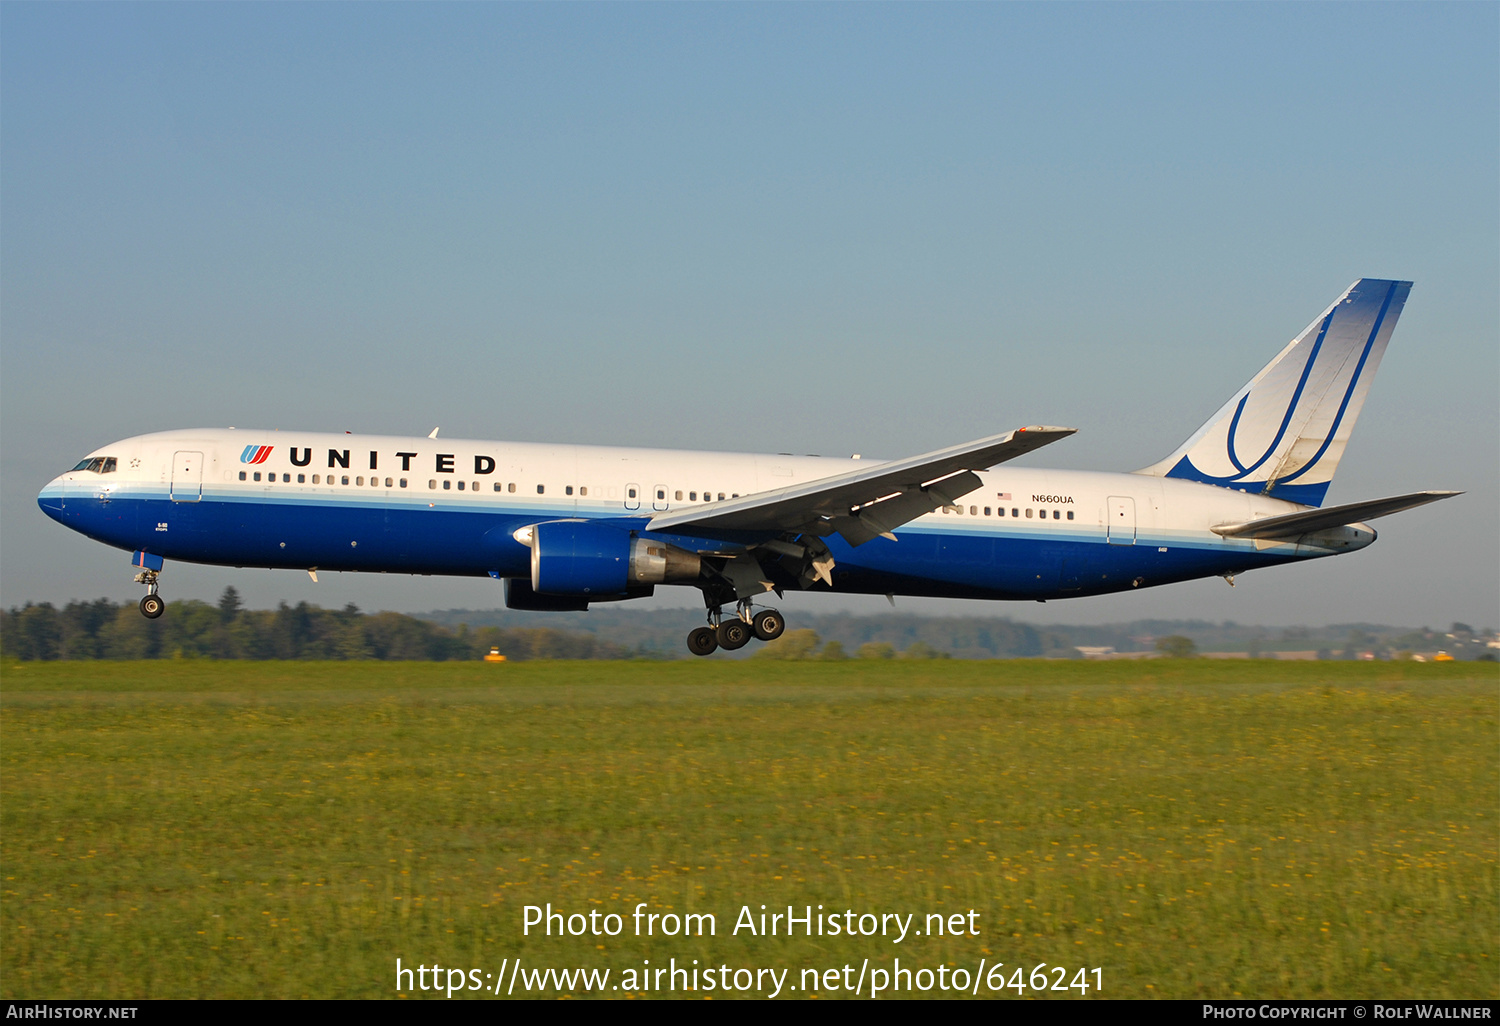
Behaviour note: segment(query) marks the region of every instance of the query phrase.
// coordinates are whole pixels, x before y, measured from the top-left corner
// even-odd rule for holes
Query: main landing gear
[[[155,619],[161,616],[165,610],[165,601],[158,595],[158,571],[147,569],[136,575],[134,579],[135,583],[141,583],[147,586],[148,592],[138,605],[143,616],[149,619]]]
[[[751,614],[751,602],[747,599],[738,601],[737,613],[733,618],[723,619],[720,606],[712,607],[708,614],[709,626],[699,627],[690,632],[687,641],[688,650],[697,656],[706,656],[721,648],[731,652],[743,647],[751,640],[771,641],[781,636],[787,625],[778,610],[764,609]]]

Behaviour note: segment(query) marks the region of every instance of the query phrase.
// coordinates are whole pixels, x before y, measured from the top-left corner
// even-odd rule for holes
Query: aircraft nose
[[[64,518],[65,504],[64,498],[66,481],[64,476],[59,476],[47,484],[40,492],[37,499],[38,505],[43,512],[53,519],[61,522]]]

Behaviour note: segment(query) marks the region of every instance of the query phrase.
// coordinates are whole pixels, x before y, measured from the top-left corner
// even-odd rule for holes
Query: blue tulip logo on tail
[[[243,451],[240,458],[241,462],[247,464],[263,464],[271,453],[273,446],[265,446],[247,445]]]
[[[1344,293],[1170,457],[1138,473],[1187,479],[1270,496],[1313,506],[1321,505],[1412,283],[1392,280],[1360,279]]]

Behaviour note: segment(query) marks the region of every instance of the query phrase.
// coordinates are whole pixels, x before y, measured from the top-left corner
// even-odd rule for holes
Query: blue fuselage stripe
[[[207,492],[199,502],[178,502],[165,497],[41,499],[39,504],[49,516],[89,537],[129,551],[141,550],[175,560],[216,565],[436,575],[526,577],[530,572],[530,549],[511,537],[516,529],[542,520],[589,515],[571,508],[505,507],[462,509],[411,501],[304,501],[292,496],[264,501],[231,501]],[[1027,599],[1089,595],[1231,573],[1314,556],[1285,547],[1260,552],[1251,543],[1142,533],[1135,545],[1106,545],[1102,527],[1078,524],[1014,525],[975,521],[941,531],[918,525],[899,530],[897,543],[880,538],[854,549],[836,535],[826,540],[835,558],[835,591],[994,599]],[[594,514],[631,529],[642,530],[649,518]],[[674,544],[715,549],[712,541],[672,537]],[[794,577],[777,582],[795,587]]]

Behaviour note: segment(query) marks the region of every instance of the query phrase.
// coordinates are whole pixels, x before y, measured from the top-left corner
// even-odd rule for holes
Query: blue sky
[[[40,485],[98,444],[155,429],[226,424],[516,439],[901,456],[1038,421],[1081,429],[1028,464],[1126,470],[1154,462],[1177,445],[1356,277],[1403,277],[1417,282],[1329,497],[1331,503],[1447,486],[1469,495],[1383,521],[1377,546],[1344,559],[1125,596],[1046,605],[906,603],[905,608],[1075,621],[1190,615],[1261,623],[1500,621],[1500,6],[1440,4],[1190,5],[0,5],[0,603],[136,594],[123,555],[61,530],[34,507]],[[168,596],[212,598],[230,582],[260,606],[284,599],[412,610],[500,604],[489,582],[363,578],[175,567],[162,579]]]

